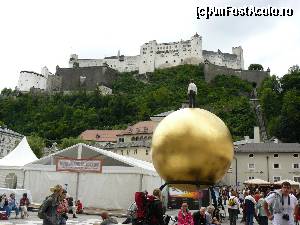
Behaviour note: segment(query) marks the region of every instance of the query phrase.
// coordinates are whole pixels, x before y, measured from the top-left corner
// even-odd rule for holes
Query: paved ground
[[[14,219],[14,213],[11,218],[12,219],[6,220],[1,220],[0,223],[2,225],[40,225],[42,224],[42,220],[40,220],[37,216],[37,212],[29,212],[30,216],[26,219]],[[70,218],[68,221],[67,220],[67,225],[92,225],[96,223],[96,224],[101,222],[100,216],[94,215],[78,215],[78,218],[76,219],[71,218],[73,216],[69,214]],[[168,215],[172,215],[173,216],[177,215],[178,210],[174,210],[166,212]],[[116,218],[120,224],[121,223],[126,219],[124,218]],[[224,225],[229,225],[229,223],[228,218],[221,224]],[[241,218],[238,219],[237,225],[242,224],[240,223],[241,219]],[[171,221],[169,225],[173,225]],[[256,224],[258,223],[253,223]]]

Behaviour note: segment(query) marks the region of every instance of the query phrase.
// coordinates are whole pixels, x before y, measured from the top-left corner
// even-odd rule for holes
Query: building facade
[[[235,155],[229,170],[223,179],[222,182],[228,185],[235,186],[242,186],[243,182],[250,179],[262,179],[270,182],[274,182],[286,179],[292,180],[300,182],[300,143],[246,143],[246,144],[235,146]]]
[[[127,156],[139,159],[150,162],[152,161],[151,154],[151,142],[153,133],[159,122],[155,121],[142,121],[128,127],[128,128],[118,134],[117,135],[117,143],[110,143],[105,146],[104,145],[104,149],[109,150],[118,154]]]
[[[11,152],[19,143],[22,139],[23,137],[24,136],[5,127],[1,127],[0,125],[0,158],[2,158]]]
[[[135,56],[126,56],[122,55],[118,52],[117,56],[106,57],[103,59],[79,59],[77,54],[72,54],[69,61],[69,67],[87,67],[108,65],[111,68],[121,72],[138,71],[140,75],[148,72],[152,72],[157,68],[164,68],[186,64],[197,64],[202,63],[206,60],[213,64],[220,66],[223,66],[234,69],[244,69],[243,50],[241,46],[232,48],[232,53],[222,53],[219,49],[217,52],[202,50],[202,37],[196,34],[189,40],[165,43],[159,43],[155,40],[143,44],[140,48],[140,54]]]

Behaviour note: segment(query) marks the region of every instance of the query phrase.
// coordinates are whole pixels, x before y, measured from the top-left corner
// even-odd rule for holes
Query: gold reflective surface
[[[185,108],[172,113],[162,120],[157,127],[153,135],[151,151],[152,153],[152,160],[155,168],[159,174],[166,182],[177,181],[187,181],[214,184],[222,178],[229,168],[233,157],[233,145],[231,135],[227,127],[221,119],[208,111],[197,108]],[[185,184],[171,185],[182,190],[191,191],[195,191],[197,186]],[[203,189],[206,185],[201,186]]]

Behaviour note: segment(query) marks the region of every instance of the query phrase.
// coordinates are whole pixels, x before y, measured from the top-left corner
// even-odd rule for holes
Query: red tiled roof
[[[84,140],[90,141],[103,142],[117,142],[117,135],[124,131],[122,130],[86,130],[80,134],[80,138]]]
[[[130,126],[124,131],[117,135],[118,136],[123,135],[140,134],[153,134],[154,131],[159,122],[155,121],[142,121]]]

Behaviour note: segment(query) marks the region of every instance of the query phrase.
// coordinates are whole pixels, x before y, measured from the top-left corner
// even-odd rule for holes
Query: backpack
[[[283,212],[283,202],[282,193],[281,195],[280,191],[273,191],[269,192],[267,196],[268,196],[274,193],[275,195],[273,203],[271,206],[272,209],[274,214],[279,214]],[[290,196],[288,196],[288,205],[290,205]]]
[[[7,216],[6,212],[0,212],[0,220],[8,220],[8,216]]]
[[[47,196],[40,206],[38,210],[38,215],[37,215],[39,219],[45,219],[45,215],[43,211],[42,210],[42,209],[44,206],[46,202],[46,200],[51,196]]]
[[[146,196],[144,192],[136,192],[135,195],[135,200],[137,209],[136,212],[136,218],[139,220],[144,220],[146,217],[146,204],[147,200]]]
[[[135,200],[137,208],[136,212],[136,216],[138,224],[151,224],[151,221],[155,220],[154,216],[154,203],[155,197],[151,195],[147,196],[146,196],[144,192],[136,192],[135,195]]]
[[[236,205],[236,200],[235,202],[234,198],[229,198],[228,203],[229,206],[233,206]]]

